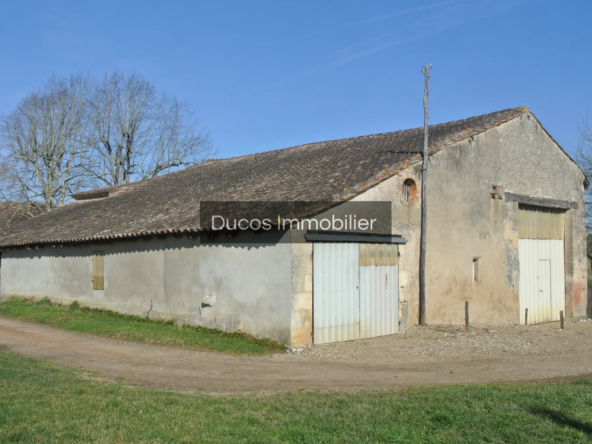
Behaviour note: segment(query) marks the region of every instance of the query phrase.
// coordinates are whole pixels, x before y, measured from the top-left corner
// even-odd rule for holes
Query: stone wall
[[[580,169],[556,144],[529,112],[520,117],[443,149],[430,158],[427,187],[428,209],[426,307],[428,323],[464,324],[464,303],[470,300],[471,320],[478,323],[498,324],[519,322],[519,288],[520,270],[518,244],[518,203],[504,197],[505,192],[540,198],[571,202],[572,208],[565,212],[565,280],[566,316],[586,315],[586,307],[591,305],[587,291],[587,271],[584,211],[584,176]],[[401,331],[418,322],[419,312],[418,266],[419,262],[421,164],[404,165],[399,173],[355,197],[352,201],[391,201],[393,214],[392,233],[403,236],[408,243],[400,248],[400,301],[399,318]],[[314,252],[311,245],[295,244],[293,250],[292,342],[297,345],[311,343],[313,294],[306,285],[311,279]],[[415,183],[408,200],[404,200],[403,185],[409,178]],[[473,261],[479,257],[479,280],[473,281]]]

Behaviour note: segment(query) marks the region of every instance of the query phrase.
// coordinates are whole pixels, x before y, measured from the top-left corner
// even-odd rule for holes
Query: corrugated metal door
[[[360,335],[359,280],[359,251],[358,244],[352,243],[314,243],[314,262],[313,266],[314,292],[313,300],[314,308],[314,342],[318,344],[358,339]]]
[[[541,301],[541,305],[546,305],[547,301],[550,308],[552,308],[551,287],[551,260],[547,259],[539,259],[538,264],[538,283],[539,297]]]
[[[519,239],[520,278],[519,288],[520,310],[520,322],[524,324],[524,317],[525,309],[528,308],[528,323],[538,323],[559,320],[559,311],[564,310],[565,302],[564,269],[564,246],[562,240],[550,239]]]
[[[393,244],[367,244],[331,242],[331,243],[314,243],[314,265],[313,269],[314,289],[313,303],[314,333],[314,342],[318,344],[350,340],[396,333],[398,329],[398,246]]]
[[[398,281],[398,246],[394,244],[360,244],[360,338],[366,338],[397,333],[398,331],[399,286]]]
[[[519,293],[520,307],[520,322],[524,323],[524,311],[528,307],[528,323],[538,323],[559,320],[559,312],[565,309],[564,260],[563,223],[563,212],[557,210],[545,209],[534,207],[520,206],[519,249],[520,271]]]

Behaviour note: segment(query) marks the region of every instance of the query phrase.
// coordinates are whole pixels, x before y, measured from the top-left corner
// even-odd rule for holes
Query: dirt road
[[[100,372],[103,377],[111,379],[121,377],[130,383],[159,388],[210,393],[257,392],[271,392],[302,389],[339,389],[354,390],[410,386],[539,380],[592,374],[592,323],[577,331],[577,343],[560,354],[553,353],[482,356],[463,355],[454,357],[393,357],[387,359],[372,353],[365,359],[347,359],[319,359],[303,355],[295,359],[290,356],[236,356],[225,354],[164,347],[97,337],[0,317],[0,349],[55,362],[66,366]],[[363,347],[364,342],[357,342],[353,347]],[[342,344],[337,347],[348,347]]]

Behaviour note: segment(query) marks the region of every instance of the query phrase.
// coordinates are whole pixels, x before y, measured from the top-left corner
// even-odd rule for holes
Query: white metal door
[[[394,244],[360,244],[360,337],[365,338],[398,333],[399,290],[398,273],[398,246]]]
[[[317,344],[350,340],[390,334],[398,332],[398,246],[393,244],[333,243],[315,243],[313,275],[314,282],[313,295],[314,341]]]
[[[536,207],[521,204],[519,210],[519,249],[520,271],[519,293],[520,309],[520,322],[525,323],[525,310],[528,309],[528,323],[538,323],[559,320],[560,312],[565,309],[564,260],[564,211],[555,209]]]
[[[564,246],[562,240],[548,239],[519,239],[520,276],[519,292],[520,306],[520,322],[524,323],[525,308],[528,308],[528,324],[554,321],[559,320],[559,312],[565,309],[564,260]]]
[[[549,305],[549,311],[551,311],[553,307],[551,295],[551,260],[547,259],[539,259],[538,264],[538,274],[537,272],[540,305],[543,306],[547,304]]]
[[[338,243],[314,243],[313,276],[314,281],[313,296],[314,342],[318,344],[358,339],[360,335],[359,280],[359,254],[358,243]]]

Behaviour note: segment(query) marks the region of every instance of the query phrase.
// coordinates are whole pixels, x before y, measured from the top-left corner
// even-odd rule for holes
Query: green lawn
[[[276,395],[216,397],[200,394],[186,394],[131,387],[122,384],[99,382],[78,371],[60,368],[43,361],[0,351],[0,442],[39,443],[157,443],[202,442],[298,443],[399,442],[434,443],[480,442],[495,443],[575,443],[592,442],[592,382],[585,380],[573,383],[507,384],[477,386],[452,386],[357,393],[306,391]]]
[[[258,339],[246,334],[236,333],[228,333],[217,330],[195,327],[176,327],[173,322],[155,321],[135,316],[123,315],[109,311],[86,308],[75,303],[69,306],[53,304],[47,299],[35,302],[30,300],[13,298],[7,301],[0,302],[0,315],[13,318],[43,323],[64,329],[80,332],[129,340],[152,343],[170,346],[182,346],[228,352],[258,354],[267,353],[274,350],[284,350],[284,346],[268,339]]]

